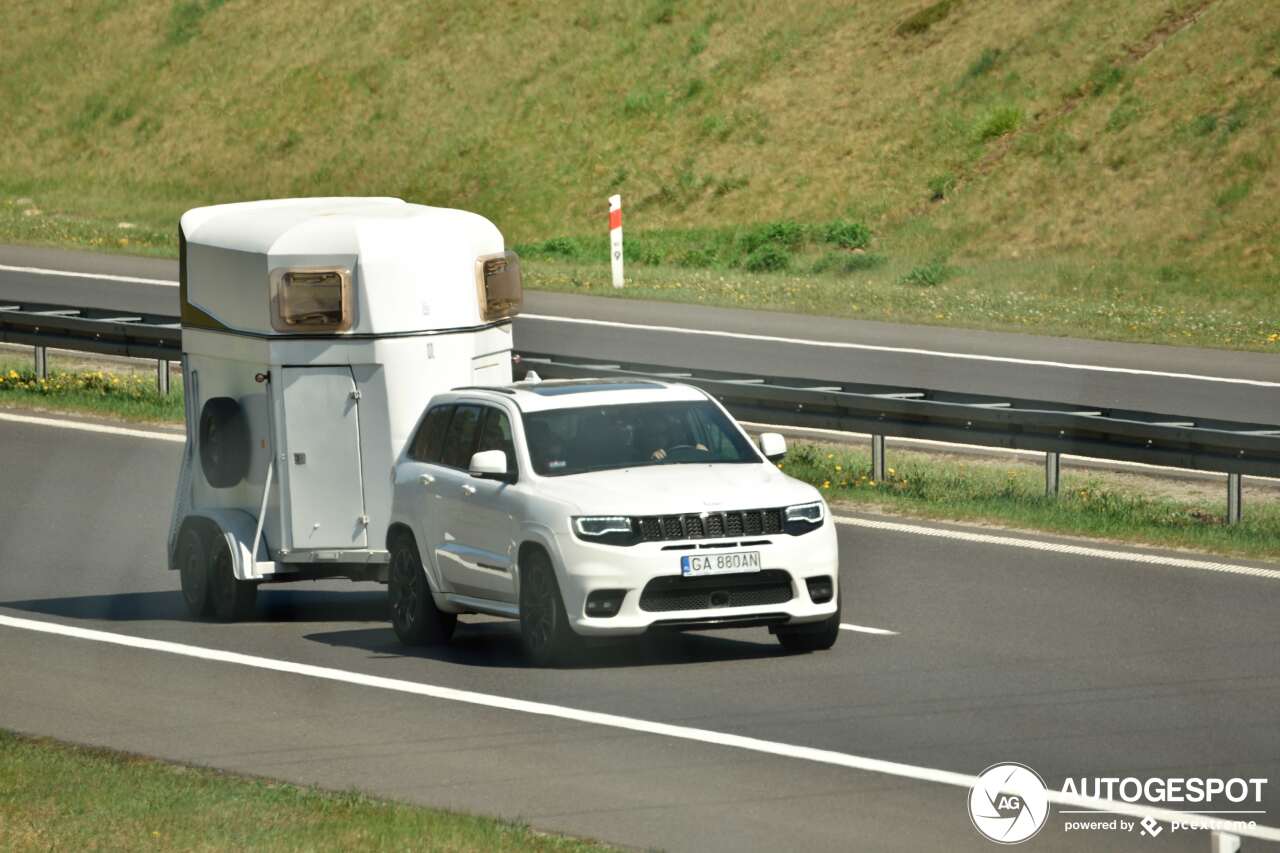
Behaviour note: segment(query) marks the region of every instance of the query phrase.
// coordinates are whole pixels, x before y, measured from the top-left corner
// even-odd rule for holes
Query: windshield
[[[523,415],[526,438],[534,470],[540,475],[556,476],[629,467],[695,463],[760,463],[760,455],[725,414],[708,400],[584,407],[527,413]]]

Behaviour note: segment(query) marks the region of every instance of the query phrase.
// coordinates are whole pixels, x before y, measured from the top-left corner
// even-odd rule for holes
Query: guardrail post
[[[1045,493],[1047,497],[1056,498],[1059,493],[1060,471],[1060,452],[1048,451],[1045,455]]]
[[[169,361],[165,360],[157,360],[157,387],[159,394],[167,396],[170,392]]]
[[[46,379],[48,375],[48,371],[47,348],[43,346],[34,346],[34,369],[37,379]]]
[[[1242,475],[1235,473],[1229,473],[1227,479],[1227,510],[1226,523],[1231,524],[1239,524],[1242,518]]]
[[[1241,849],[1241,838],[1231,833],[1219,831],[1211,831],[1211,853],[1238,853]]]
[[[883,481],[886,475],[885,454],[885,437],[882,435],[872,435],[871,438],[872,469],[871,474],[871,479],[877,482]]]

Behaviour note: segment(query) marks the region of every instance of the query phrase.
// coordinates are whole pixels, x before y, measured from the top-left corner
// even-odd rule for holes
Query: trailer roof
[[[471,227],[488,222],[476,214],[459,210],[414,204],[392,197],[332,197],[265,200],[217,205],[189,210],[182,218],[182,227],[188,243],[247,252],[266,253],[316,251],[315,245],[303,247],[282,245],[291,236],[305,240],[313,235],[321,240],[338,238],[338,244],[328,251],[356,250],[354,230],[361,225],[390,220],[427,219],[432,227]]]

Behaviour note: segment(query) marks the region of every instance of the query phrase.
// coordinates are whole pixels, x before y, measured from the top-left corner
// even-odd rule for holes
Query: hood
[[[548,496],[576,506],[580,515],[653,515],[727,511],[787,506],[821,499],[820,493],[811,486],[787,476],[770,464],[701,464],[690,463],[638,467],[546,478],[540,480],[538,490]]]

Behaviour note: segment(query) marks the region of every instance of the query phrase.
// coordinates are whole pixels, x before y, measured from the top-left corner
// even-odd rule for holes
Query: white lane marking
[[[864,626],[847,623],[840,623],[840,629],[849,631],[875,635],[898,636],[899,632],[887,629]]]
[[[841,516],[834,516],[834,520],[839,524],[977,543],[1012,547],[1100,559],[1140,563],[1250,576],[1275,580],[1280,579],[1280,570],[1239,564],[1183,558],[1136,552],[1112,550],[1094,547],[940,528],[911,524]]]
[[[70,420],[14,414],[0,411],[0,422],[10,422],[122,436],[184,443],[186,437],[182,434],[168,433]]]
[[[682,740],[698,742],[933,783],[970,788],[978,781],[976,777],[961,773],[739,735],[452,688],[222,650],[71,626],[57,623],[0,615],[0,626],[132,648],[403,693],[495,709],[547,717]],[[1194,814],[1050,791],[1049,800],[1058,804],[1105,811],[1138,817],[1151,817],[1167,823],[1185,821]],[[1238,835],[1280,841],[1280,829],[1258,826],[1236,831]]]
[[[1280,382],[1120,367],[931,350],[918,348],[814,340],[717,330],[695,329],[657,325],[533,314],[519,314],[519,318],[562,323],[571,323],[735,339],[826,348],[893,353],[965,360],[1078,370],[1235,384],[1272,388],[1280,388]]]
[[[932,350],[917,348],[825,341],[716,330],[692,329],[651,324],[640,324],[582,318],[574,318],[525,313],[518,316],[524,319],[550,322],[571,323],[640,330],[727,338],[828,348],[895,353],[943,358],[1034,366],[1236,384],[1271,388],[1280,387],[1280,382],[1097,365]],[[75,277],[172,287],[178,286],[178,281],[67,271],[41,268],[0,265],[0,270],[56,276]]]
[[[159,286],[176,287],[180,284],[177,281],[96,273],[91,273],[18,266],[0,265],[0,271],[56,276],[61,277],[74,277]]]

